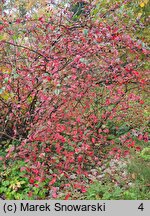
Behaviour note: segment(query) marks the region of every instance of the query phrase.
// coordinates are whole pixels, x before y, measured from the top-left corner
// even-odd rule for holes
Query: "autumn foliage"
[[[126,156],[129,152],[130,148],[137,148],[131,136],[130,131],[134,126],[131,121],[129,130],[125,135],[120,133],[117,143],[112,138],[129,115],[129,110],[137,106],[140,111],[144,105],[144,101],[140,92],[145,89],[148,83],[148,71],[143,69],[140,64],[143,58],[146,60],[149,54],[149,50],[129,35],[126,31],[126,26],[123,22],[121,25],[116,22],[112,25],[106,22],[95,21],[89,16],[83,16],[79,21],[71,22],[67,21],[65,17],[69,16],[70,11],[61,13],[60,19],[56,18],[55,12],[50,16],[43,15],[39,17],[35,18],[28,16],[23,21],[20,17],[9,22],[6,16],[3,17],[0,27],[0,31],[5,35],[0,42],[2,57],[0,64],[0,121],[1,139],[11,138],[12,143],[7,152],[6,157],[2,159],[6,166],[8,161],[20,159],[26,161],[26,166],[21,168],[26,170],[30,184],[39,184],[49,178],[48,187],[52,187],[60,179],[62,183],[61,185],[62,189],[68,183],[84,191],[82,176],[88,176],[88,171],[89,167],[94,167],[99,164],[103,156],[102,152],[105,146],[110,146],[110,152],[104,157],[108,157],[109,153],[117,157]],[[110,122],[116,122],[115,132],[113,134],[109,126]],[[70,175],[74,173],[80,177],[70,183]],[[147,133],[141,138],[147,141]],[[120,146],[124,146],[126,149],[124,152]]]

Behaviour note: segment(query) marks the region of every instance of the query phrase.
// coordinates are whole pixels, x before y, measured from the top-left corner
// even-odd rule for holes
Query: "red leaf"
[[[125,156],[129,155],[129,151],[127,150],[125,151],[124,152],[124,156]]]
[[[71,195],[69,192],[65,197],[65,200],[68,200]]]
[[[138,137],[139,140],[143,140],[143,135],[141,133]]]
[[[0,25],[0,31],[2,31],[4,27],[5,26]]]
[[[141,147],[137,146],[135,149],[138,151],[141,151]]]
[[[81,189],[81,185],[79,183],[75,183],[77,184],[74,184],[74,189]]]
[[[139,101],[140,104],[144,104],[144,101],[142,100]]]
[[[54,177],[49,183],[49,185],[53,185],[56,181],[56,177]]]
[[[43,17],[39,17],[39,19],[37,19],[43,23],[44,22],[44,18]]]
[[[134,71],[132,71],[135,76],[139,76],[139,73],[138,72],[133,70]]]
[[[85,187],[82,186],[81,188],[81,192],[84,193],[87,191]]]
[[[28,194],[28,197],[32,197],[32,193],[33,194],[31,190]]]
[[[32,178],[28,181],[32,184],[34,183],[34,179]]]
[[[92,138],[92,142],[94,145],[95,141],[95,138],[93,136]]]
[[[78,162],[82,162],[83,160],[83,158],[80,154],[77,159],[78,159]]]
[[[57,195],[55,191],[52,195],[53,198],[57,198]]]
[[[40,171],[36,169],[32,169],[32,172],[36,174],[40,173],[38,172]]]
[[[21,23],[21,19],[17,18],[16,21],[17,24],[20,24]]]

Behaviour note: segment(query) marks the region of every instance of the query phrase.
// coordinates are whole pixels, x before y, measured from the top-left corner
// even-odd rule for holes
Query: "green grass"
[[[139,153],[140,152],[131,151],[130,159],[128,161],[127,165],[128,181],[130,181],[130,186],[126,181],[122,181],[116,188],[115,182],[114,184],[111,179],[105,177],[101,182],[97,181],[93,182],[90,186],[85,195],[85,199],[90,200],[90,199],[95,200],[100,200],[98,199],[105,200],[149,200],[150,198],[150,148],[148,147],[149,143],[146,143],[142,141],[137,141],[137,144],[140,145],[143,150]],[[116,175],[120,176],[120,172],[116,170]]]

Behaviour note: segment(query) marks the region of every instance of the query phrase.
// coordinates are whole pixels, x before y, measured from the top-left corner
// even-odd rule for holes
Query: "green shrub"
[[[146,148],[144,148],[141,153],[140,156],[146,161],[150,161],[150,148],[148,147]]]
[[[108,181],[105,185],[104,185],[97,181],[95,181],[89,188],[86,193],[85,195],[87,200],[141,200],[148,200],[150,197],[150,191],[149,191],[147,186],[142,186],[139,184],[132,184],[134,185],[128,188],[124,187],[121,187],[114,185],[115,184]]]
[[[89,188],[87,191],[86,195],[86,199],[91,200],[117,200],[121,199],[122,189],[120,187],[116,187],[116,186],[109,182],[104,185],[97,181],[95,181]]]
[[[6,198],[4,199],[10,200],[14,199],[15,200],[20,200],[27,199],[25,200],[34,199],[44,199],[45,197],[46,189],[44,189],[44,186],[42,182],[39,186],[39,183],[37,188],[35,185],[30,185],[28,177],[26,177],[26,171],[21,171],[20,168],[26,166],[25,162],[15,160],[17,161],[15,161],[7,166],[7,168],[4,168],[1,165],[1,169],[0,180],[1,178],[0,185],[0,195],[4,196]]]
[[[140,156],[138,157],[137,157],[131,161],[128,167],[128,170],[131,175],[134,174],[135,176],[135,178],[138,183],[139,183],[140,181],[141,185],[148,184],[150,181],[150,163],[145,160]]]

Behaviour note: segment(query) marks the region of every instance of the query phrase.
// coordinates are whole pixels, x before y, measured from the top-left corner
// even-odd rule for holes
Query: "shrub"
[[[115,128],[117,134],[120,139],[116,141],[119,145],[110,153],[115,154],[118,158],[122,155],[124,155],[120,145],[124,145],[127,149],[134,148],[135,143],[129,133],[122,137],[127,132],[129,127],[122,124],[128,114],[128,110],[132,107],[140,107],[144,106],[144,102],[138,90],[146,87],[148,83],[146,76],[149,73],[138,63],[147,59],[149,51],[145,46],[133,39],[126,33],[124,23],[121,27],[116,21],[111,27],[107,22],[95,22],[88,16],[76,22],[66,21],[67,12],[63,11],[59,20],[55,12],[50,16],[43,15],[34,19],[34,25],[32,16],[25,19],[12,19],[10,23],[7,18],[7,13],[3,18],[0,30],[6,33],[2,36],[0,44],[3,55],[1,63],[0,96],[1,124],[0,129],[7,136],[1,138],[11,137],[12,140],[18,140],[20,145],[12,145],[8,150],[6,156],[3,160],[4,165],[8,165],[12,160],[25,161],[27,165],[29,176],[35,176],[36,181],[43,182],[48,178],[50,189],[63,175],[66,180],[70,177],[70,173],[87,176],[87,171],[90,166],[96,166],[101,159],[101,152],[106,143],[113,146],[114,142],[112,135],[113,131],[109,132],[108,121],[116,121],[120,122],[119,128]],[[81,181],[80,176],[77,181]]]
[[[34,180],[34,177],[29,177],[27,170],[27,166],[25,162],[18,160],[17,160],[6,165],[8,166],[0,170],[1,172],[0,179],[1,177],[0,186],[0,195],[4,196],[4,198],[9,200],[16,199],[14,200],[35,199],[44,199],[47,191],[45,187],[45,184],[41,183],[38,181]]]
[[[150,161],[150,148],[148,147],[146,148],[144,148],[141,153],[140,155],[144,160],[149,161]]]

